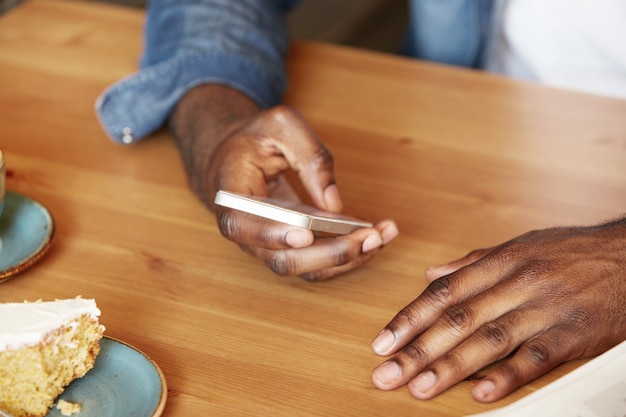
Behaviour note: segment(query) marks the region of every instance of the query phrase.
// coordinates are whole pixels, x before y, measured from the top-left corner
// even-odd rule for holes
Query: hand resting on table
[[[566,361],[598,355],[626,339],[626,218],[597,226],[554,228],[530,232],[496,247],[474,251],[463,258],[444,265],[429,268],[426,273],[429,285],[425,291],[398,313],[372,342],[373,351],[381,355],[395,355],[374,370],[372,376],[373,383],[380,389],[391,390],[406,384],[411,394],[420,399],[430,399],[486,366],[501,360],[472,390],[473,398],[482,402],[496,401]]]

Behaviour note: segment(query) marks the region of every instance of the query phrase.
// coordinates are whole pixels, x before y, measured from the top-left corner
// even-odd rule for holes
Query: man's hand
[[[292,107],[283,105],[262,111],[244,95],[227,87],[218,85],[205,85],[192,89],[183,99],[172,116],[171,125],[184,161],[192,189],[215,213],[222,234],[262,261],[278,275],[299,275],[310,281],[322,280],[357,267],[365,263],[398,234],[396,224],[389,219],[369,228],[359,229],[347,235],[328,237],[316,237],[308,230],[268,220],[236,210],[215,206],[213,200],[216,192],[221,189],[234,192],[298,201],[296,194],[284,178],[284,172],[294,170],[314,203],[320,209],[333,212],[341,212],[342,204],[334,176],[332,156],[299,113]]]
[[[474,251],[460,260],[428,269],[426,276],[431,283],[423,293],[397,314],[372,343],[373,350],[380,355],[396,354],[373,371],[372,380],[378,388],[389,391],[407,383],[412,395],[420,399],[430,399],[486,366],[502,359],[473,389],[472,396],[482,402],[496,401],[566,361],[598,355],[626,339],[626,218],[599,226],[556,228],[531,232],[493,248]]]

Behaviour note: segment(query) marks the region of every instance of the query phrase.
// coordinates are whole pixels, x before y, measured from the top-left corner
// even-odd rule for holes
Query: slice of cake
[[[46,415],[56,399],[70,382],[82,376],[93,367],[96,357],[99,352],[99,341],[102,337],[104,328],[98,321],[100,313],[94,300],[79,298],[46,302],[0,303],[0,409],[9,412],[16,417],[42,417]]]

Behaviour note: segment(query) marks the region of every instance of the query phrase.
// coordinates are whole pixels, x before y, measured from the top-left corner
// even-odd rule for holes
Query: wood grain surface
[[[74,297],[95,297],[108,335],[140,348],[162,367],[170,389],[164,416],[461,416],[509,404],[578,366],[581,362],[568,363],[495,404],[487,405],[473,401],[469,392],[484,370],[430,402],[413,399],[404,387],[390,393],[374,389],[369,373],[380,361],[368,344],[392,316],[425,288],[424,268],[462,256],[472,249],[494,245],[532,229],[561,225],[594,223],[620,215],[626,208],[626,102],[543,87],[479,73],[348,48],[312,43],[294,43],[289,58],[290,85],[285,100],[299,107],[332,152],[347,213],[373,221],[391,217],[397,221],[401,235],[374,260],[362,268],[323,283],[312,284],[295,277],[278,277],[220,235],[213,216],[189,191],[177,151],[167,130],[133,146],[115,145],[104,136],[93,111],[96,98],[108,85],[137,70],[142,44],[143,12],[92,2],[30,0],[0,18],[0,144],[7,159],[7,188],[33,197],[49,208],[57,224],[53,246],[37,265],[0,286],[1,302]]]

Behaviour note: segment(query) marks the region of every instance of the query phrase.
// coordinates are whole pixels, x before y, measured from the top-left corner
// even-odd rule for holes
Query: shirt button
[[[122,142],[126,144],[129,144],[133,142],[132,129],[129,127],[124,127],[122,130]]]

